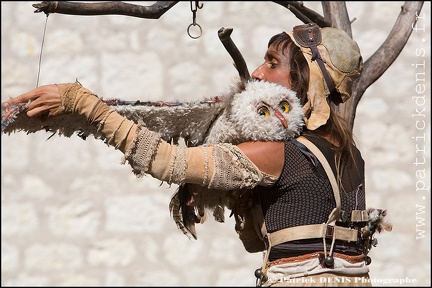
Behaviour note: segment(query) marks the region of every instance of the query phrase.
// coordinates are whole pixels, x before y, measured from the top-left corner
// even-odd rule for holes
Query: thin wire
[[[37,81],[36,86],[37,87],[39,86],[39,82],[41,67],[42,55],[44,44],[46,31],[48,18],[49,14],[47,14],[44,30],[42,41],[40,53],[38,67]]]

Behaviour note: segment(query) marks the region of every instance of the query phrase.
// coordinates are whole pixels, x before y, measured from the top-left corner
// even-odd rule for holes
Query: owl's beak
[[[282,114],[280,111],[276,110],[275,111],[275,115],[281,122],[284,128],[288,128],[287,120],[286,119]]]

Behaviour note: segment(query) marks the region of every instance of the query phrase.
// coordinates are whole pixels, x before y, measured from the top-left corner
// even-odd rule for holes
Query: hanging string
[[[18,114],[26,110],[27,109],[29,104],[30,104],[30,100],[26,103],[19,103],[11,105],[10,104],[7,108],[2,104],[4,104],[2,101],[1,106],[1,131],[3,132],[7,126],[15,120]],[[40,74],[41,68],[42,56],[43,52],[45,37],[46,32],[49,13],[47,13],[46,18],[43,35],[40,52],[39,58],[37,78],[36,89],[39,85]]]
[[[41,68],[42,57],[44,44],[46,31],[47,29],[47,25],[49,13],[47,14],[46,15],[46,19],[44,29],[42,41],[41,46],[39,58],[38,69],[37,80],[36,87],[40,86],[39,85],[40,74]]]
[[[15,120],[18,114],[26,110],[27,109],[29,104],[30,104],[30,100],[26,103],[19,103],[11,105],[9,105],[6,109],[3,102],[1,104],[1,131],[3,132],[7,126]],[[49,13],[45,15],[47,16],[44,29],[41,47],[39,58],[38,69],[36,88],[37,87],[39,86],[40,73],[41,69],[42,55],[44,44],[45,37],[47,26],[47,24]]]

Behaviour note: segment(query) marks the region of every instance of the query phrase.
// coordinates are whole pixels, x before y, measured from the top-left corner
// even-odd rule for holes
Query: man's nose
[[[252,79],[259,80],[261,81],[264,80],[264,72],[263,74],[261,67],[262,69],[262,65],[258,67],[253,71],[253,73],[251,75]]]

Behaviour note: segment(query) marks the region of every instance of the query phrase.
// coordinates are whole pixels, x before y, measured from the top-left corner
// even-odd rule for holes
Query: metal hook
[[[195,39],[199,38],[202,34],[202,29],[200,25],[196,23],[196,13],[197,9],[202,9],[203,5],[204,4],[199,5],[199,1],[190,1],[190,4],[191,10],[193,14],[193,23],[188,26],[187,31],[188,35],[193,39]],[[199,28],[199,32],[197,36],[192,36],[190,32],[192,31],[190,30],[192,26],[196,26]],[[193,7],[193,2],[195,2],[195,7]]]
[[[199,10],[200,9],[204,8],[203,7],[203,4],[199,5],[199,1],[190,1],[191,6],[191,10],[192,12],[196,12],[198,7]],[[193,8],[193,2],[195,2],[195,8]]]
[[[200,6],[199,3],[199,1],[195,1],[195,4],[198,9],[202,9],[203,7],[203,2]]]

